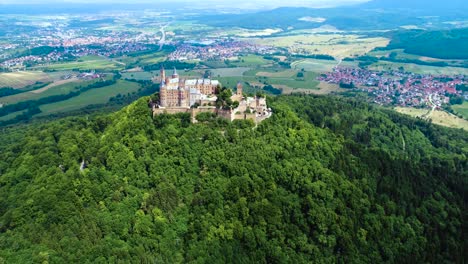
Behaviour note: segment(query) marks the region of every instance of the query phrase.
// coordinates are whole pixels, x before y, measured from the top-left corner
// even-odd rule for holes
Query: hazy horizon
[[[267,7],[271,8],[280,7],[330,7],[363,3],[370,0],[309,0],[306,1],[302,0],[292,0],[287,2],[278,0],[259,0],[254,2],[245,0],[233,1],[208,0],[203,2],[191,0],[162,0],[157,2],[144,0],[135,1],[131,3],[127,1],[121,0],[114,1],[110,0],[99,0],[95,1],[85,0],[49,0],[45,1],[41,0],[24,0],[20,1],[8,0],[1,0],[0,4],[7,5],[16,5],[39,4],[47,5],[48,4],[127,4],[144,4],[153,5],[173,3],[190,3],[199,6],[225,7],[240,8],[260,8]]]

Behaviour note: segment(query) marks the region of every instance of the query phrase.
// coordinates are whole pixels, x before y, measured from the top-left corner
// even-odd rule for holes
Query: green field
[[[401,113],[415,117],[421,117],[429,113],[428,118],[433,122],[431,123],[437,124],[443,126],[454,128],[461,128],[468,131],[468,121],[446,112],[437,110],[435,111],[431,111],[427,109],[420,109],[404,107],[395,107],[396,111]]]
[[[405,53],[403,49],[394,49],[392,50],[382,50],[372,51],[366,54],[366,55],[380,58],[381,57],[388,57],[391,53],[395,53],[397,59],[412,59],[417,60],[436,61],[440,61],[442,60],[426,57],[424,57],[417,55]]]
[[[47,74],[43,72],[39,71],[22,71],[22,72],[0,73],[0,87],[22,88],[29,85],[33,84],[37,82],[50,82],[54,80]]]
[[[209,70],[212,72],[212,78],[223,77],[242,77],[246,71],[250,70],[250,68],[246,67],[238,67],[234,68],[221,68]]]
[[[154,64],[165,61],[166,59],[167,54],[165,53],[159,52],[157,53],[153,53],[137,57],[139,61],[139,65],[145,65]]]
[[[421,65],[409,63],[397,63],[385,61],[380,61],[368,67],[370,68],[368,69],[380,71],[392,70],[396,70],[401,67],[403,67],[405,71],[412,72],[418,74],[422,74],[445,75],[468,75],[468,68],[450,67],[441,67]]]
[[[453,104],[452,109],[459,114],[461,114],[464,118],[468,120],[468,102],[465,101],[462,105],[454,105]]]
[[[21,114],[25,113],[28,110],[25,110],[16,112],[0,117],[0,122],[9,120],[15,118]]]
[[[227,67],[227,64],[223,61],[204,61],[199,64],[201,64],[205,66],[213,69],[218,68],[223,68]]]
[[[153,77],[158,75],[160,73],[158,72],[150,72],[142,71],[140,72],[130,72],[122,73],[122,78],[125,79],[146,80],[151,80]]]
[[[267,60],[262,57],[263,56],[255,55],[254,55],[250,54],[252,55],[247,55],[238,57],[227,61],[227,63],[224,61],[204,61],[199,63],[210,68],[215,69],[225,68],[231,66],[231,67],[244,68],[255,68],[271,66],[273,62],[274,61]]]
[[[54,113],[71,111],[80,109],[85,107],[89,105],[98,104],[103,104],[108,102],[111,97],[114,97],[119,94],[126,95],[124,94],[135,92],[141,87],[137,83],[120,80],[116,84],[109,86],[90,90],[79,95],[79,96],[71,98],[67,100],[45,105],[40,106],[42,113],[39,115],[46,115]]]
[[[253,55],[248,55],[244,56],[239,57],[239,61],[235,61],[229,64],[235,65],[237,67],[255,67],[264,66],[267,64],[272,63],[272,61],[267,60],[262,57],[263,56]]]
[[[252,70],[246,71],[242,77],[224,77],[218,78],[223,86],[231,88],[235,87],[238,81],[242,81],[248,83],[251,88],[262,88],[266,85],[271,85],[284,91],[290,92],[297,89],[318,89],[319,82],[316,79],[318,73],[312,72],[305,72],[303,78],[297,78],[298,70],[286,69],[273,69]]]
[[[291,64],[291,67],[294,69],[299,70],[303,69],[307,71],[311,71],[319,73],[329,72],[333,70],[334,67],[338,65],[338,61],[327,60],[309,59],[305,59],[303,60],[296,61]],[[342,61],[340,65],[340,66],[347,67],[356,67],[358,63],[351,61],[352,62],[346,61]]]
[[[60,85],[53,87],[41,93],[27,92],[10,96],[0,98],[0,103],[10,104],[28,100],[34,100],[55,95],[66,94],[70,92],[78,89],[77,86],[86,86],[90,84],[99,81],[97,80],[90,81],[78,82],[73,82]]]
[[[372,38],[361,35],[347,34],[303,34],[299,35],[295,35],[276,37],[256,38],[252,41],[262,45],[272,45],[277,47],[286,48],[290,53],[303,54],[326,54],[338,58],[353,57],[363,55],[377,47],[384,47],[388,45],[389,40],[385,38],[379,37]]]
[[[87,56],[79,59],[78,61],[61,63],[46,65],[38,66],[33,68],[39,69],[58,70],[62,71],[67,70],[114,70],[123,69],[124,63],[113,61],[109,59],[96,56]]]

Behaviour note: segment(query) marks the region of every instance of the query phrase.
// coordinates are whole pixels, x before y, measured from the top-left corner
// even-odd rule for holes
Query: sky
[[[212,6],[240,8],[259,8],[266,7],[295,6],[318,7],[327,7],[359,3],[366,2],[369,0],[286,0],[213,0],[152,0],[154,1],[146,0],[137,0],[130,3],[151,3],[149,4],[161,3],[188,2],[188,3],[206,6],[212,5]],[[37,4],[60,3],[124,3],[128,4],[129,0],[0,0],[0,4]]]

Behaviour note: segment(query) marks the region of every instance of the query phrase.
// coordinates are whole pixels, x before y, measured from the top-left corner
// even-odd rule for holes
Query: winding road
[[[160,31],[162,35],[160,40],[159,41],[159,46],[160,44],[159,51],[161,51],[165,43],[166,39],[166,35],[165,28],[171,24],[169,23],[165,25],[163,25],[160,27]]]

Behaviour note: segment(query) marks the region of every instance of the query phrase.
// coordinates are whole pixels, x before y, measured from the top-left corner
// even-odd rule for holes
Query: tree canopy
[[[467,259],[466,229],[467,222],[467,132],[447,129],[350,99],[298,95],[267,98],[274,111],[274,115],[257,126],[247,121],[230,122],[217,118],[207,118],[203,123],[191,124],[189,114],[151,116],[145,97],[116,113],[93,118],[71,117],[43,124],[4,128],[0,135],[0,263],[107,263],[111,262],[168,263],[334,263],[431,263],[462,262]]]

